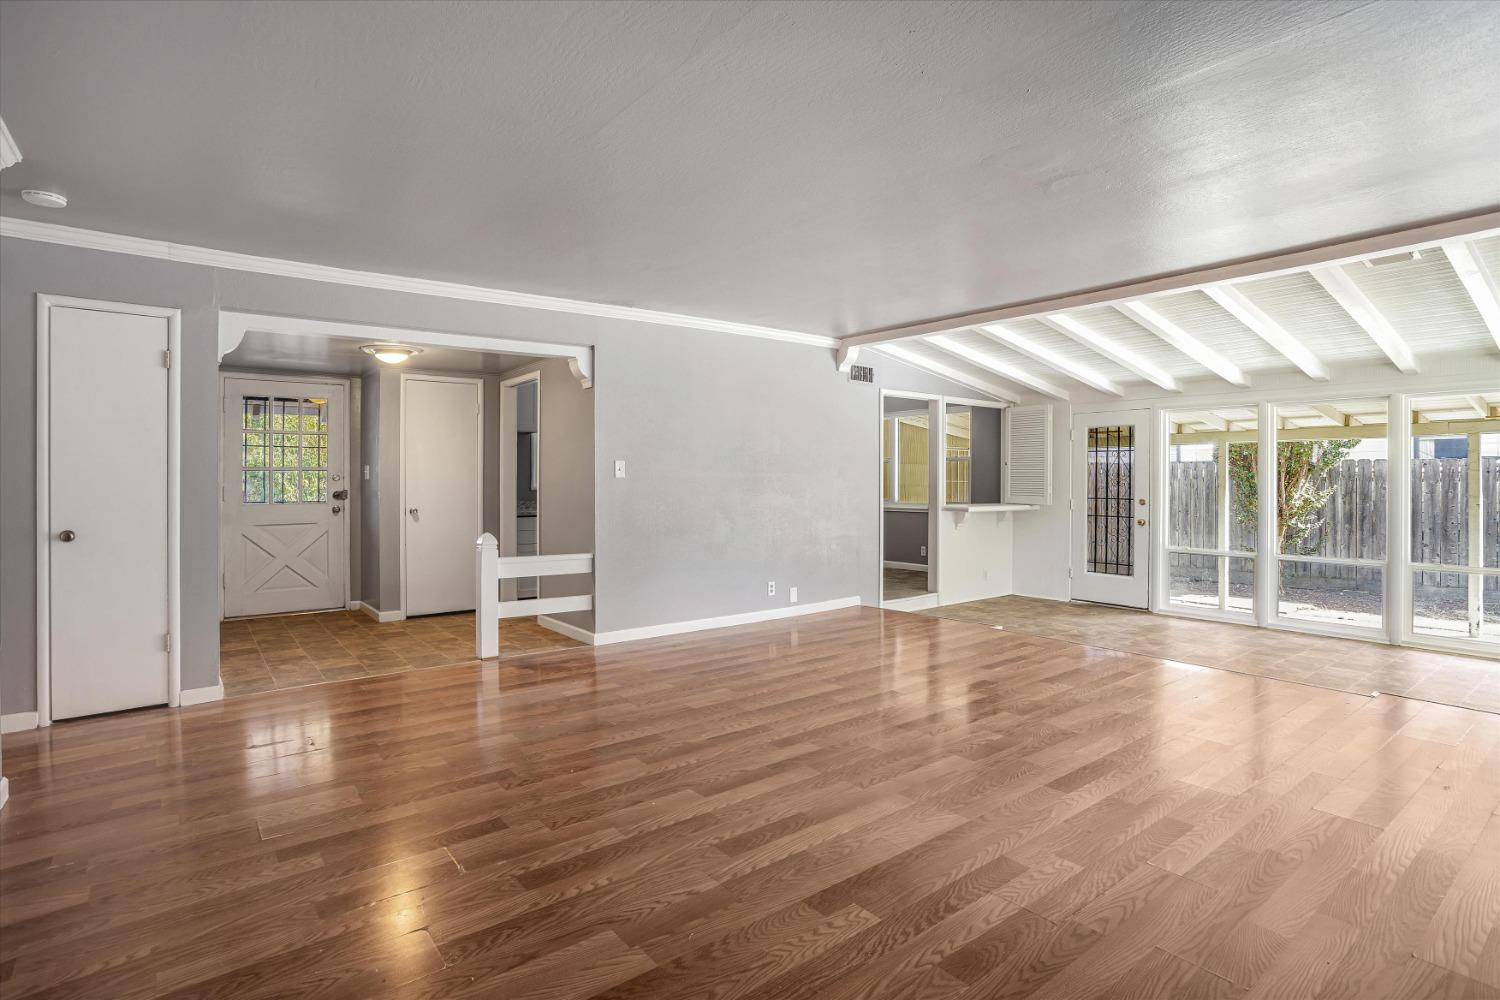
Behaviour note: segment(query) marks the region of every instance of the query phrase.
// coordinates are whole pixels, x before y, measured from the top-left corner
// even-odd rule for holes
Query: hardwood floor
[[[3,760],[14,798],[0,815],[0,996],[21,997],[619,998],[1211,998],[1497,998],[1500,987],[1500,717],[1396,697],[1371,698],[915,615],[855,610],[666,639],[380,676],[175,710],[151,710],[7,735]]]
[[[472,612],[418,617],[397,622],[379,623],[361,612],[338,611],[322,613],[283,615],[225,621],[220,625],[221,677],[227,697],[410,670],[474,661],[474,617]],[[581,646],[579,642],[545,628],[532,619],[506,619],[501,628],[500,658],[547,650]]]
[[[944,618],[1003,626],[1007,630],[1105,647],[1362,694],[1376,691],[1500,714],[1500,659],[1455,655],[1410,648],[1154,614],[1130,609],[1011,596],[940,607],[920,613]]]

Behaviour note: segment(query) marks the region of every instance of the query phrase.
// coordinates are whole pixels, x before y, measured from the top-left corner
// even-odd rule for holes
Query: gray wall
[[[929,535],[928,512],[924,510],[904,510],[887,508],[884,513],[884,536],[885,540],[884,559],[890,561],[926,565],[929,560],[921,548],[928,545]]]
[[[971,503],[999,503],[1002,499],[1002,409],[975,406],[971,408]]]
[[[803,604],[858,595],[871,604],[878,602],[878,387],[973,395],[972,391],[877,357],[878,386],[851,383],[833,366],[831,349],[677,328],[308,281],[3,238],[0,247],[0,463],[0,641],[0,698],[9,714],[35,709],[35,383],[35,294],[40,292],[182,308],[183,687],[212,686],[218,679],[218,393],[217,312],[221,308],[596,347],[596,387],[593,392],[597,629],[607,631],[786,606],[787,587],[798,586]],[[396,471],[369,451],[365,458],[379,473],[378,523],[387,531],[395,519]],[[388,549],[378,556],[382,607],[386,599]],[[383,404],[378,417],[382,436],[398,428]],[[612,478],[614,459],[627,460],[627,479]],[[778,580],[778,597],[766,597],[766,580]]]
[[[360,439],[361,462],[371,470],[369,480],[364,479],[364,468],[353,469],[354,487],[350,497],[357,497],[361,511],[361,532],[358,541],[361,559],[361,575],[356,588],[356,598],[378,608],[379,604],[382,553],[379,545],[381,518],[379,483],[381,460],[379,428],[382,414],[381,379],[378,372],[362,377]]]

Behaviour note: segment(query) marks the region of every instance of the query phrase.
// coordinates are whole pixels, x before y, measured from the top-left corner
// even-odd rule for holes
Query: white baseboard
[[[589,645],[596,645],[595,633],[577,626],[561,621],[551,616],[542,615],[537,617],[537,622],[540,626]]]
[[[382,611],[363,601],[355,601],[352,609],[361,611],[365,614],[378,622],[385,623],[404,621],[406,617],[404,611],[397,610],[391,611]]]
[[[0,717],[0,733],[8,733],[39,728],[39,714],[35,711],[8,714]]]
[[[1058,596],[1054,594],[1043,594],[1029,593],[1021,591],[1013,591],[1008,595],[1002,596],[1014,596],[1063,603],[1070,603],[1070,597],[1066,596]]]
[[[209,687],[204,687],[182,690],[179,695],[179,707],[184,707],[222,700],[224,696],[224,687],[220,684]]]
[[[886,560],[883,564],[884,568],[903,569],[925,572],[929,570],[928,564],[923,564]]]
[[[9,797],[8,779],[0,775],[0,809],[2,811]]]
[[[939,606],[939,595],[935,593],[930,593],[904,598],[892,599],[882,603],[881,607],[888,610],[915,611],[931,609]]]
[[[594,633],[594,645],[604,645],[742,625],[826,612],[860,606],[860,597],[848,597],[826,601],[731,615],[600,633]]]

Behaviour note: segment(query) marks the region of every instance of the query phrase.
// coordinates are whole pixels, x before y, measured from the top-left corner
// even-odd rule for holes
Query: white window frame
[[[1382,568],[1385,598],[1382,628],[1375,629],[1312,623],[1279,615],[1279,567],[1284,557],[1274,551],[1275,483],[1275,410],[1279,406],[1381,397],[1387,399],[1387,456],[1404,455],[1410,467],[1412,398],[1494,391],[1487,382],[1458,377],[1426,380],[1417,390],[1410,380],[1372,384],[1335,395],[1310,389],[1269,391],[1250,397],[1243,393],[1151,401],[1156,445],[1151,469],[1157,496],[1167,497],[1169,479],[1170,413],[1219,407],[1256,408],[1257,414],[1259,509],[1258,548],[1255,554],[1256,581],[1253,622],[1256,626],[1291,632],[1346,638],[1496,659],[1500,653],[1487,643],[1414,634],[1413,629],[1412,573],[1425,568],[1410,559],[1411,504],[1409,475],[1388,475],[1387,498],[1387,556],[1385,560],[1351,560],[1352,564]],[[1176,617],[1251,625],[1251,620],[1241,613],[1174,605],[1169,600],[1168,556],[1167,533],[1155,518],[1151,527],[1152,577],[1149,606],[1152,613]],[[1244,554],[1215,549],[1203,552],[1245,558]],[[1463,568],[1444,567],[1442,572],[1463,572]]]

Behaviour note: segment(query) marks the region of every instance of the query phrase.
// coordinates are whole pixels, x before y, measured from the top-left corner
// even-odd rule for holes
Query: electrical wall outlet
[[[789,603],[794,604],[798,603],[798,588],[794,586],[789,589]]]
[[[776,583],[773,581],[768,581],[767,588],[767,595],[774,597],[776,594]]]
[[[363,478],[366,482],[370,480],[370,466],[367,464],[363,466]]]
[[[920,547],[920,554],[923,558],[927,556],[927,546],[924,545]]]
[[[616,460],[614,464],[614,477],[618,479],[625,478],[625,464],[623,460]]]

